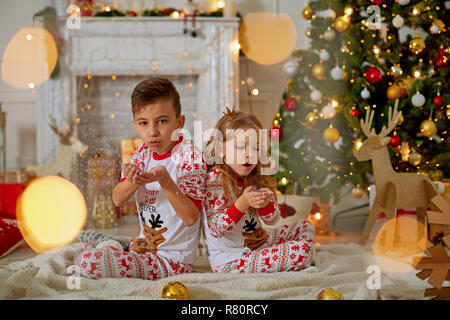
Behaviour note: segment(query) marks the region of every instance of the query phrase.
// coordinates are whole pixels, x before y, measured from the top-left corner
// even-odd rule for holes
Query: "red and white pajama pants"
[[[119,251],[109,247],[97,249],[88,244],[84,244],[81,252],[77,258],[76,264],[80,269],[82,276],[95,279],[106,278],[137,278],[147,280],[156,280],[184,273],[192,273],[192,265],[184,264],[167,258],[157,254],[149,253],[140,254],[132,250],[132,239],[130,245],[130,252],[125,252]]]
[[[302,220],[290,225],[284,225],[275,229],[267,230],[268,238],[259,248],[250,252],[243,257],[225,264],[217,268],[212,268],[213,272],[228,273],[255,273],[291,271],[297,271],[305,268],[312,262],[314,251],[315,230],[312,224],[307,220]]]

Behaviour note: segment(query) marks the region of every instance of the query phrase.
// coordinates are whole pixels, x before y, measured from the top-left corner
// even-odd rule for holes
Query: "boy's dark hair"
[[[132,110],[134,116],[136,112],[140,111],[146,105],[155,101],[159,99],[166,100],[172,100],[172,104],[177,117],[181,116],[181,108],[180,97],[178,92],[171,81],[165,78],[156,77],[152,77],[139,83],[134,89],[131,96]]]

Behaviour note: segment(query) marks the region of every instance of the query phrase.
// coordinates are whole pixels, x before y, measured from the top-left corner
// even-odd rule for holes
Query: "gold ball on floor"
[[[164,298],[171,299],[184,300],[188,300],[189,298],[189,293],[188,289],[185,285],[180,282],[174,281],[167,283],[163,288],[161,293],[161,297]]]
[[[338,291],[331,288],[328,288],[323,290],[317,295],[316,300],[344,300],[344,297]]]

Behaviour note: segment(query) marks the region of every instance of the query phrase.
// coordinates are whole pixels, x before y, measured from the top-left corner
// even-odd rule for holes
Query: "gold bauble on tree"
[[[359,199],[363,197],[364,195],[364,190],[358,185],[357,187],[353,188],[351,193],[353,198],[355,199]]]
[[[306,116],[306,124],[308,124],[310,126],[315,126],[315,125],[317,122],[317,118],[318,118],[314,112],[309,112]]]
[[[418,54],[422,52],[425,47],[425,43],[423,39],[416,37],[410,41],[409,46],[410,51],[416,54]]]
[[[422,157],[419,153],[415,152],[413,152],[409,154],[408,161],[411,165],[416,166],[418,166],[420,164]]]
[[[185,285],[180,282],[174,281],[167,283],[163,288],[161,293],[161,297],[164,298],[171,299],[184,300],[188,300],[189,298],[189,293],[188,289]]]
[[[335,21],[335,28],[337,31],[342,33],[343,32],[347,30],[350,24],[350,19],[347,17],[349,16],[339,16]]]
[[[303,18],[307,20],[311,19],[314,14],[315,13],[313,8],[308,5],[309,6],[307,6],[302,10],[302,14]]]
[[[430,137],[436,134],[437,132],[437,128],[434,122],[430,119],[426,120],[425,120],[421,123],[420,128],[421,133],[426,137]]]
[[[393,84],[388,88],[386,93],[389,100],[394,100],[403,98],[406,92],[405,91],[402,87],[396,84]]]
[[[320,63],[316,64],[315,64],[312,69],[312,73],[315,78],[319,80],[321,80],[325,79],[326,71],[326,69],[324,65]]]
[[[332,126],[330,124],[330,127],[326,128],[323,133],[323,138],[326,142],[330,143],[334,143],[337,142],[340,136],[340,134],[338,130]]]
[[[344,300],[344,299],[343,295],[336,290],[331,288],[328,288],[323,290],[317,295],[316,300]]]

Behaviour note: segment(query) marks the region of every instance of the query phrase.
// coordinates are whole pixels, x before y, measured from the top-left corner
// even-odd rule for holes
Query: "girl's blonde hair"
[[[238,186],[236,174],[233,171],[224,161],[215,161],[219,159],[215,151],[221,150],[226,141],[235,136],[227,136],[227,130],[230,129],[234,130],[252,128],[256,130],[263,129],[262,125],[256,116],[249,112],[230,110],[227,107],[227,112],[221,117],[217,123],[214,131],[204,150],[205,156],[207,160],[208,171],[213,167],[217,168],[221,173],[221,183],[223,186],[225,195],[227,199],[231,199],[233,194],[236,198],[240,196],[238,193]],[[268,188],[275,193],[276,185],[276,180],[270,176],[261,174],[261,168],[270,167],[270,162],[266,165],[261,164],[258,158],[257,166],[244,178],[244,189],[249,186],[253,186],[257,188]]]

